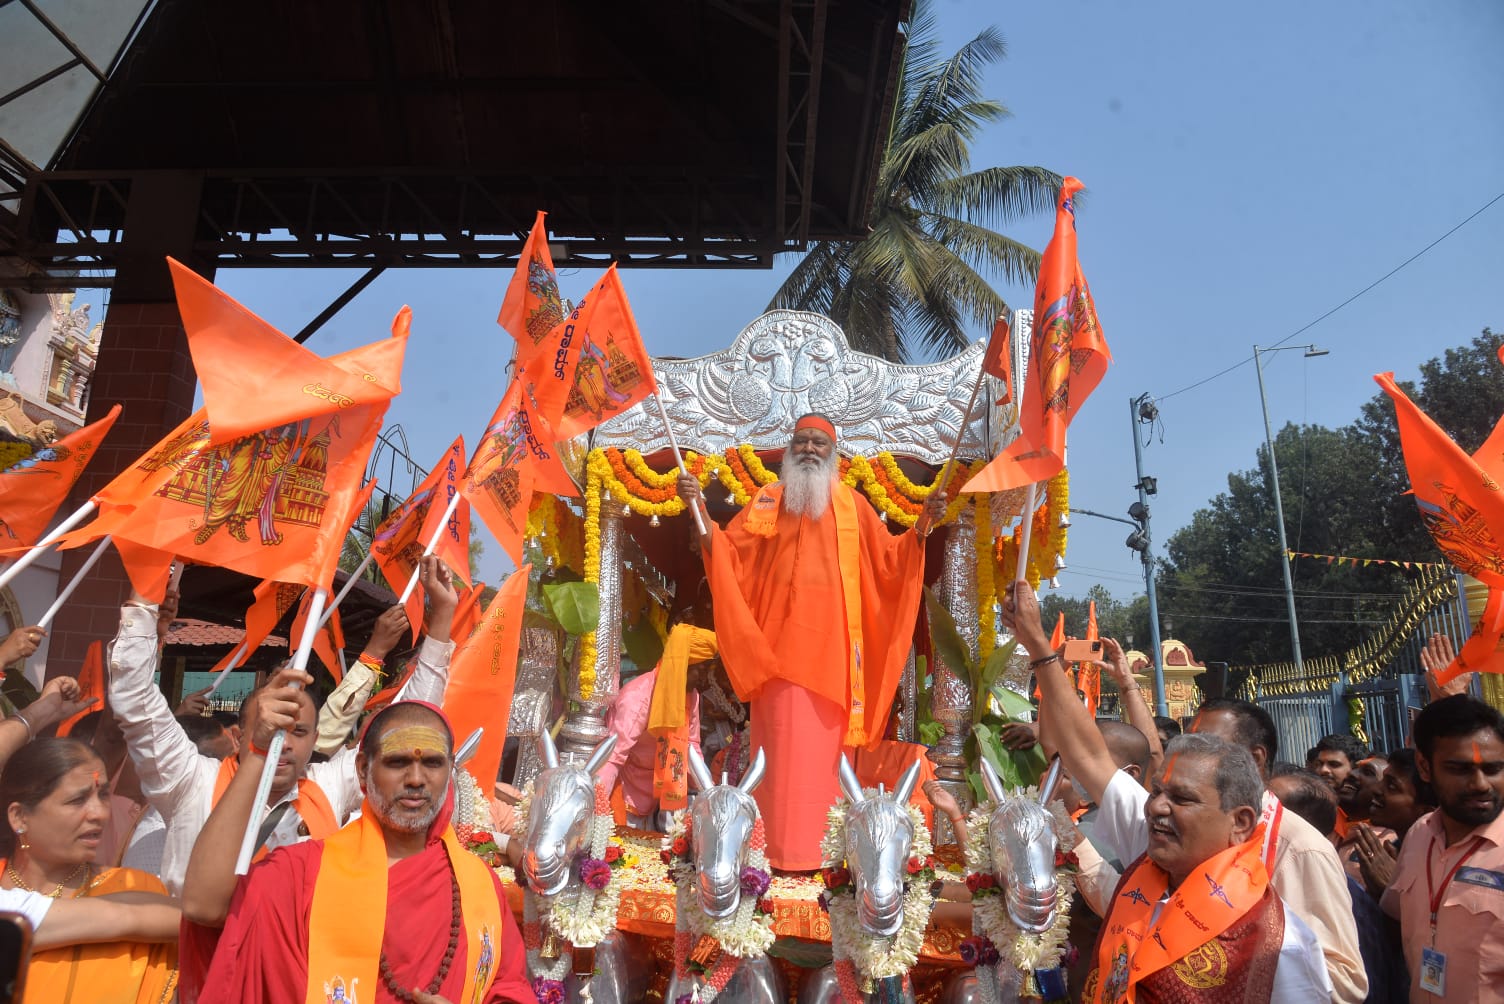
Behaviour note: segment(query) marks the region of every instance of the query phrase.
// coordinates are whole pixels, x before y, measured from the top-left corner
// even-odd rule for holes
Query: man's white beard
[[[818,460],[811,456],[794,456],[791,449],[788,455],[792,460],[781,473],[784,487],[782,503],[786,511],[796,516],[805,516],[813,520],[819,520],[829,507],[837,460],[834,450],[823,460]]]

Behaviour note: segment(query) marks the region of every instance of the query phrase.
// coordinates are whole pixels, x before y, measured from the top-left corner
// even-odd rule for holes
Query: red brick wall
[[[100,353],[90,394],[89,422],[101,417],[116,403],[123,405],[122,413],[59,515],[66,515],[157,442],[191,412],[197,380],[175,302],[112,304],[106,317]],[[77,588],[53,625],[48,656],[48,675],[76,673],[92,640],[114,637],[121,604],[129,594],[129,582],[112,548]],[[91,549],[86,547],[64,552],[60,583],[69,581]]]

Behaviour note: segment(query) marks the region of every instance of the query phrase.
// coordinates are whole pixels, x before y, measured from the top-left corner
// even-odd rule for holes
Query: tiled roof
[[[171,645],[218,646],[237,644],[244,640],[245,632],[243,628],[225,626],[198,619],[182,618],[173,621],[169,627],[166,642]],[[270,634],[262,644],[262,648],[268,646],[288,648],[288,639]]]

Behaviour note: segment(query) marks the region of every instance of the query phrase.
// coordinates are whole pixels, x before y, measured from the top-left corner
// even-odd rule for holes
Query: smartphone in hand
[[[1102,659],[1102,642],[1098,640],[1071,639],[1065,642],[1062,659],[1065,663],[1071,663],[1094,662]]]
[[[4,1004],[20,1004],[24,995],[26,973],[31,953],[32,929],[30,921],[23,914],[7,911],[0,911],[0,1001]]]

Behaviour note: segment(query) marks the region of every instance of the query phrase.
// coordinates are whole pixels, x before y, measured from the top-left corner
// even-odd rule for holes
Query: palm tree
[[[817,241],[775,294],[769,306],[810,310],[825,314],[841,325],[855,348],[898,362],[958,351],[969,343],[968,322],[987,330],[1008,305],[989,285],[990,275],[1028,285],[1037,275],[1039,253],[991,228],[1029,213],[1051,213],[1062,178],[1043,167],[991,167],[971,171],[969,144],[983,125],[1009,116],[1002,103],[979,96],[983,69],[1005,56],[1005,42],[995,28],[988,27],[947,60],[938,60],[934,7],[928,0],[916,0],[895,115],[876,187],[870,233],[861,241]]]

